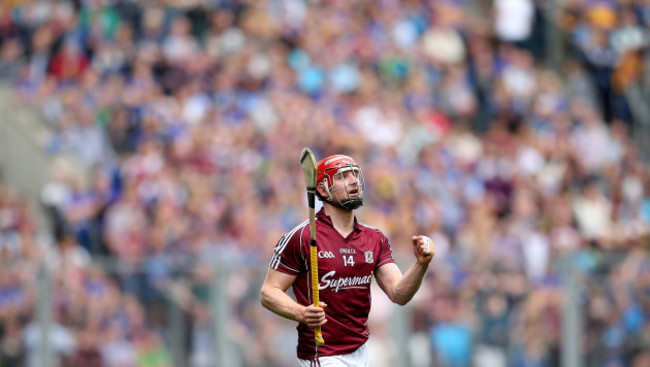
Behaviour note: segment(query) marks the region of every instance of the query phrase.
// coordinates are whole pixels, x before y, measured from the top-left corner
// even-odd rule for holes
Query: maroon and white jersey
[[[322,208],[316,215],[316,236],[318,251],[318,264],[320,299],[328,305],[325,309],[328,322],[321,328],[326,345],[316,348],[314,340],[314,331],[300,322],[297,328],[299,337],[297,351],[298,359],[313,359],[318,356],[338,355],[352,353],[368,339],[369,333],[367,320],[371,305],[371,296],[370,287],[373,273],[382,265],[394,262],[389,241],[378,229],[360,223],[355,219],[354,231],[345,238],[335,230],[329,217]],[[283,236],[275,247],[270,267],[281,272],[297,276],[292,288],[297,301],[301,305],[312,305],[310,269],[310,234],[309,221],[305,221]]]

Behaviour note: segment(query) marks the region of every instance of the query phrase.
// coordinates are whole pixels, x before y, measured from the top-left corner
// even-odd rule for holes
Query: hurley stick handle
[[[315,239],[311,239],[310,243],[311,263],[311,277],[313,294],[312,296],[314,305],[319,307],[319,286],[318,275],[317,252],[317,248]],[[324,344],[321,327],[317,326],[315,329],[315,342],[318,347]]]

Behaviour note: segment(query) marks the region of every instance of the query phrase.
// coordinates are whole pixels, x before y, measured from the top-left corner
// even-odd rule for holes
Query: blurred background
[[[433,237],[437,253],[420,292],[406,307],[397,307],[374,287],[369,340],[372,366],[490,366],[650,366],[650,169],[650,58],[648,54],[650,0],[5,0],[0,5],[0,367],[138,367],[295,366],[296,326],[259,306],[259,291],[273,248],[280,236],[308,216],[299,157],[302,146],[310,146],[319,158],[336,153],[351,154],[362,166],[367,182],[367,204],[357,212],[361,220],[386,232],[402,270],[413,263],[409,237],[419,232]]]

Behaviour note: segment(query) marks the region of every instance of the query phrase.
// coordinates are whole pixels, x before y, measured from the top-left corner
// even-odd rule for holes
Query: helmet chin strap
[[[342,200],[340,205],[335,204],[337,203],[331,202],[331,203],[336,206],[343,207],[341,208],[349,209],[353,210],[358,208],[363,205],[363,198],[358,197],[356,198],[351,198]]]
[[[323,197],[320,193],[316,192],[316,195],[321,201],[326,202],[334,206],[342,209],[351,210],[357,209],[363,205],[363,198],[359,197],[354,198],[350,198],[341,200],[341,204],[327,198]]]

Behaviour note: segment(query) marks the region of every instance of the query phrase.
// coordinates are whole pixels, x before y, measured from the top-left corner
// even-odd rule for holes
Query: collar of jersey
[[[331,227],[333,227],[333,224],[331,219],[325,212],[323,208],[322,207],[316,215],[317,219],[327,224]],[[355,232],[360,232],[362,229],[357,220],[356,216],[355,215],[354,222],[354,228]]]

